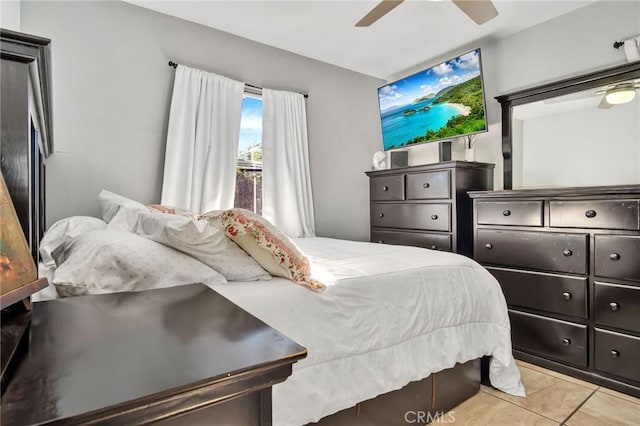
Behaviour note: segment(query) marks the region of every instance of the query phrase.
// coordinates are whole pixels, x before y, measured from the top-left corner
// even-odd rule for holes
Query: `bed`
[[[511,352],[510,331],[506,304],[498,283],[487,271],[471,259],[455,254],[412,247],[396,246],[322,238],[302,238],[293,240],[310,261],[312,275],[327,287],[321,292],[315,292],[277,276],[269,280],[217,282],[208,278],[201,280],[211,288],[290,338],[307,348],[309,357],[295,364],[291,378],[273,387],[273,424],[278,425],[300,425],[326,419],[330,416],[382,395],[428,379],[432,374],[462,365],[474,369],[476,387],[454,401],[467,398],[479,388],[479,366],[470,363],[484,356],[491,356],[490,380],[493,386],[511,394],[524,396],[524,391]],[[74,241],[106,231],[77,224],[64,230]],[[61,267],[56,270],[41,263],[41,270],[53,283],[61,284]],[[181,276],[179,271],[170,270],[162,274],[181,277],[175,284],[192,282],[199,275]],[[77,246],[77,250],[88,256],[86,247]],[[114,253],[100,245],[100,253]],[[52,246],[45,234],[44,247]],[[110,244],[120,252],[120,242]],[[136,254],[121,254],[129,260]],[[50,295],[39,298],[56,297],[49,288]],[[171,256],[184,255],[176,251]],[[79,258],[76,263],[87,264]],[[163,259],[165,265],[174,263]],[[433,387],[430,381],[423,386]]]

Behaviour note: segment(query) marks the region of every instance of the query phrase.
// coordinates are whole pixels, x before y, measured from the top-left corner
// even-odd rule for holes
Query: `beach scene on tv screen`
[[[404,147],[414,144],[456,137],[486,130],[486,124],[480,64],[480,53],[478,49],[378,89],[381,115],[384,149],[386,150]]]

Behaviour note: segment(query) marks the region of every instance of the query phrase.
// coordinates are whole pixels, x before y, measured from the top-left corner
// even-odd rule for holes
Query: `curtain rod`
[[[244,83],[247,87],[260,91],[260,93],[256,93],[261,95],[261,91],[264,89],[261,87],[257,86],[245,83]],[[168,64],[169,66],[174,68],[175,70],[179,64],[175,62],[171,61],[169,61]],[[309,96],[309,95],[305,93],[301,93],[306,100]]]

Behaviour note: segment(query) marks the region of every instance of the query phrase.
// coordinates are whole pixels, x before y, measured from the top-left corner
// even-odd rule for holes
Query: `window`
[[[245,93],[242,105],[242,112],[237,164],[236,190],[235,194],[234,207],[250,210],[258,214],[262,214],[262,98]]]

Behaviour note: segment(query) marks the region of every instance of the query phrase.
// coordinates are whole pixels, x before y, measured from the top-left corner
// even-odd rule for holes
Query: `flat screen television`
[[[378,93],[384,150],[390,150],[425,143],[451,139],[488,131],[483,85],[480,48],[469,52],[379,88]]]

